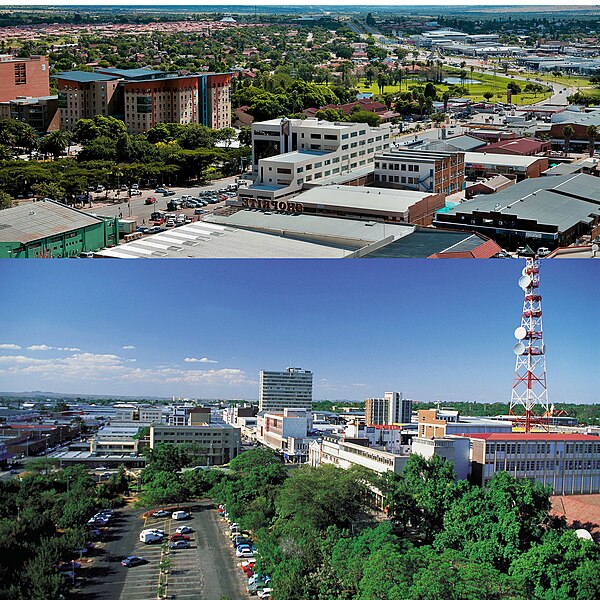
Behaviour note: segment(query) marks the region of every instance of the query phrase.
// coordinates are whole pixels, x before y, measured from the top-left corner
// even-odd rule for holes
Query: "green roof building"
[[[75,257],[84,252],[93,252],[106,247],[118,245],[118,218],[101,217],[89,214],[53,201],[47,200],[22,204],[16,207],[0,211],[0,258],[45,258]]]

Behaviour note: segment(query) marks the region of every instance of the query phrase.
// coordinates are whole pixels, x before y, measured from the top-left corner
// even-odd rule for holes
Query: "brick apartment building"
[[[375,156],[374,184],[392,188],[403,189],[435,193],[451,194],[462,189],[465,175],[464,153],[456,152],[437,152],[413,150],[392,150]]]
[[[177,123],[181,124],[200,123],[214,129],[231,126],[230,74],[205,73],[198,75],[177,76],[149,69],[115,69],[111,68],[90,72],[77,71],[62,73],[57,75],[61,129],[72,130],[80,118],[92,118],[98,114],[123,118],[130,133],[142,133],[160,123]]]
[[[44,56],[33,56],[29,58],[18,58],[11,55],[0,55],[0,102],[13,100],[20,96],[39,97],[49,96],[49,67],[48,58]]]

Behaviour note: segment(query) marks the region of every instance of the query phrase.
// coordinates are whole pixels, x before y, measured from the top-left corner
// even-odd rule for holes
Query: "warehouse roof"
[[[535,221],[540,224],[555,226],[560,233],[580,222],[591,222],[593,215],[600,216],[600,179],[586,174],[573,175],[528,179],[489,196],[479,196],[472,200],[462,203],[451,209],[446,214],[498,213],[517,216],[518,219]]]
[[[83,83],[98,81],[109,81],[118,79],[118,77],[95,72],[77,71],[71,71],[67,72],[63,72],[56,75],[55,78],[73,81]]]
[[[478,153],[485,152],[493,153],[496,150],[503,150],[520,155],[525,155],[531,153],[536,153],[541,151],[548,143],[536,139],[523,137],[519,138],[498,141],[490,144],[485,147],[478,150]]]
[[[484,245],[488,239],[483,236],[469,232],[460,232],[427,228],[416,228],[413,234],[395,241],[369,254],[367,258],[426,258],[448,250],[474,237],[478,239],[480,245]],[[476,240],[471,240],[469,244],[474,245]]]
[[[362,186],[344,186],[330,185],[332,186],[315,187],[303,193],[294,199],[305,205],[314,205],[318,208],[327,207],[352,208],[369,210],[379,212],[404,213],[413,205],[432,194],[422,192],[380,188],[373,188]]]
[[[150,236],[95,253],[100,257],[113,258],[342,258],[348,254],[348,250],[311,242],[296,240],[278,236],[232,228],[201,221]]]
[[[228,216],[212,215],[204,217],[204,222],[215,223],[232,227],[246,228],[261,231],[282,233],[287,237],[292,237],[325,241],[329,243],[354,249],[383,239],[391,235],[396,239],[409,235],[415,230],[415,226],[406,224],[389,224],[378,222],[339,218],[319,215],[279,213],[254,209],[239,211]]]
[[[99,218],[53,201],[27,202],[18,206],[0,211],[0,242],[19,242],[24,244],[40,239],[50,237],[81,228],[94,225],[104,221]]]

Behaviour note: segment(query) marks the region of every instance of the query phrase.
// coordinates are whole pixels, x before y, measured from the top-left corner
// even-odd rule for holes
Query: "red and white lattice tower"
[[[536,259],[528,258],[518,283],[524,293],[524,300],[521,324],[515,331],[515,336],[518,340],[514,347],[516,362],[510,408],[510,414],[515,425],[524,427],[526,433],[530,432],[533,426],[539,426],[548,431],[550,414],[548,402],[546,375],[545,348],[543,338],[541,296],[539,292],[540,279],[539,274],[540,262]]]

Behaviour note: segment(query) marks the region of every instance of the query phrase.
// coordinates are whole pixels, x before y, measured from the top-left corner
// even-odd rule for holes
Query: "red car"
[[[145,204],[148,205],[150,205],[156,202],[156,198],[154,197],[149,197],[145,200]]]
[[[176,533],[171,536],[170,540],[173,541],[190,541],[190,536],[182,534],[178,534]]]

